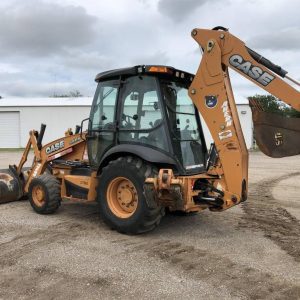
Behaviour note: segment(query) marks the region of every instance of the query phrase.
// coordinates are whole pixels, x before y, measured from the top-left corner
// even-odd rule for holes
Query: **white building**
[[[14,148],[25,147],[27,143],[29,135],[29,131],[33,129],[39,130],[42,122],[47,125],[44,137],[43,144],[61,137],[68,128],[75,128],[76,125],[80,125],[81,121],[89,116],[90,106],[93,98],[81,97],[76,98],[14,98],[0,99],[0,148]]]
[[[80,125],[82,120],[89,117],[90,108],[92,101],[92,97],[79,97],[77,98],[14,98],[0,99],[0,148],[16,148],[25,147],[27,143],[29,135],[29,131],[33,129],[39,130],[41,123],[47,124],[43,142],[44,144],[63,136],[65,131],[69,128],[75,128],[76,125]],[[241,123],[247,146],[250,149],[253,143],[253,131],[251,110],[248,104],[238,104],[237,106]],[[203,125],[208,147],[212,141],[209,133],[207,127]]]

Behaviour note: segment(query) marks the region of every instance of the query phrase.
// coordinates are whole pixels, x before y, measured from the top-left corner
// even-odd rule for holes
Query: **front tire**
[[[141,159],[128,156],[126,157],[121,157],[116,160],[112,161],[103,169],[99,179],[98,192],[97,200],[100,207],[100,212],[106,224],[121,233],[133,234],[137,234],[153,230],[159,224],[161,219],[164,214],[164,208],[156,203],[148,204],[144,193],[144,183],[146,178],[157,176],[157,169],[149,164],[145,163]]]
[[[32,180],[29,186],[28,197],[29,195],[29,201],[32,207],[37,213],[42,214],[49,214],[53,213],[57,210],[60,205],[61,201],[60,190],[60,184],[58,180],[52,175],[47,173],[45,173],[37,177]]]

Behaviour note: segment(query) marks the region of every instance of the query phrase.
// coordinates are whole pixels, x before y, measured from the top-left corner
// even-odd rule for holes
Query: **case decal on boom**
[[[232,124],[232,116],[231,116],[228,104],[228,100],[224,101],[221,107],[222,109],[225,122],[225,124],[224,129],[231,126]],[[229,138],[233,136],[232,132],[229,128],[228,130],[226,130],[219,132],[219,139],[222,140]]]
[[[228,101],[227,100],[223,102],[222,107],[224,117],[226,125],[226,127],[228,127],[232,125],[232,119],[229,109],[228,105]]]
[[[225,131],[219,132],[219,139],[222,140],[232,137],[233,135],[231,130],[227,130]]]
[[[252,65],[253,64],[249,61],[245,61],[242,56],[235,54],[230,57],[229,62],[232,66],[241,71],[245,74],[259,83],[264,86],[267,86],[275,77],[272,75],[268,73],[263,71],[260,67]]]

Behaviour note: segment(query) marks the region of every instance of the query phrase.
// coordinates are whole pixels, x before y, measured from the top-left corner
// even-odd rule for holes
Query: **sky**
[[[111,69],[142,64],[164,64],[193,73],[197,70],[201,59],[201,55],[197,44],[189,34],[193,28],[210,28],[220,25],[229,28],[230,32],[245,42],[248,46],[289,71],[289,75],[296,79],[300,80],[300,25],[299,18],[300,0],[126,0],[51,0],[25,0],[21,1],[1,0],[0,8],[0,95],[6,98],[18,96],[23,97],[46,97],[56,94],[67,94],[71,91],[78,90],[85,96],[92,96],[96,87],[94,79],[97,73]],[[240,103],[249,96],[266,93],[249,81],[230,71],[235,96]]]

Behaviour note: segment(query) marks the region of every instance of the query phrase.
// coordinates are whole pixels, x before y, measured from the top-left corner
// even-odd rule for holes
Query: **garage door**
[[[19,148],[20,146],[20,123],[19,112],[0,112],[0,148]]]

